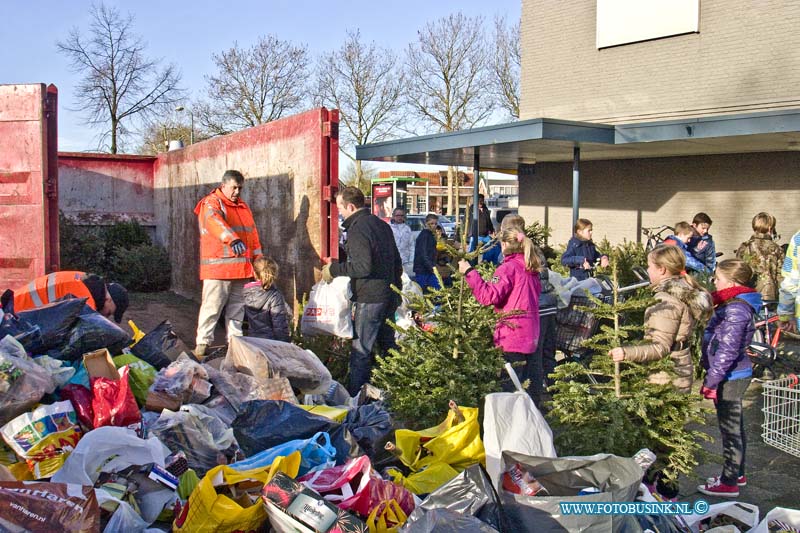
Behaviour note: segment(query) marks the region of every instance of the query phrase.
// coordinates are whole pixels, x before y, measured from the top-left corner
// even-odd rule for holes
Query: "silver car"
[[[426,214],[410,214],[406,216],[406,223],[411,227],[412,233],[415,239],[425,226],[425,222]],[[454,238],[456,225],[450,218],[443,215],[437,215],[439,225],[441,225],[447,238]]]

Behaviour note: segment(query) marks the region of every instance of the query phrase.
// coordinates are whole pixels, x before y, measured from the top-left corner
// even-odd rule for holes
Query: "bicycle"
[[[642,234],[646,237],[645,248],[645,252],[648,253],[661,243],[663,243],[665,237],[674,232],[674,227],[667,225],[660,225],[662,226],[650,227],[642,227],[641,230]],[[667,235],[663,234],[667,231]]]
[[[764,300],[761,305],[761,309],[754,318],[755,333],[751,342],[745,350],[753,365],[753,375],[758,378],[773,379],[774,375],[773,367],[778,359],[778,348],[782,331],[779,324],[779,317],[776,312],[769,309],[777,305],[777,300]]]

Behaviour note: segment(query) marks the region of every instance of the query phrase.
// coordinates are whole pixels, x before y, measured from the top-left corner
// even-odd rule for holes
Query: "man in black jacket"
[[[391,284],[401,288],[402,263],[390,226],[370,212],[366,207],[363,193],[356,187],[344,187],[337,194],[336,201],[339,211],[344,217],[343,227],[347,233],[345,248],[347,255],[347,262],[336,262],[323,266],[323,279],[329,283],[334,277],[346,276],[351,278],[351,299],[354,304],[354,337],[352,343],[348,392],[354,396],[370,378],[373,362],[372,350],[376,343],[381,354],[385,354],[388,349],[396,347],[393,329],[387,324],[387,320],[394,321],[396,309],[400,302],[400,296],[391,289]]]

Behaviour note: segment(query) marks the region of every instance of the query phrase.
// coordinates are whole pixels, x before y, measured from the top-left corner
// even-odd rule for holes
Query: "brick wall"
[[[752,233],[751,221],[756,212],[765,211],[777,217],[778,230],[784,243],[800,226],[800,152],[782,152],[605,161],[585,161],[581,163],[580,216],[593,222],[596,242],[606,236],[613,242],[639,239],[639,228],[690,220],[699,211],[706,211],[714,222],[711,231],[719,250],[725,253],[725,258],[733,257],[733,250]],[[529,222],[538,220],[554,228],[551,245],[565,244],[571,234],[571,163],[538,163],[533,177],[520,177],[520,214]]]
[[[598,50],[595,46],[596,0],[557,2],[553,0],[523,0],[521,24],[522,70],[521,118],[549,117],[565,119],[616,123],[796,107],[800,106],[800,3],[796,0],[701,0],[699,33],[670,37]]]

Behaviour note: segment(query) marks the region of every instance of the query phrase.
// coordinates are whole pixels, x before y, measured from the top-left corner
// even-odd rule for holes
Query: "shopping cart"
[[[762,388],[764,421],[762,427],[762,437],[765,443],[800,458],[800,380],[797,375],[791,374],[785,378],[764,382]]]
[[[573,293],[568,306],[558,311],[556,317],[556,349],[564,353],[567,359],[587,364],[591,356],[591,350],[583,346],[583,342],[587,340],[597,333],[601,320],[590,312],[599,302],[611,303],[613,299],[612,282],[607,276],[595,276],[601,288],[601,292],[593,296],[598,300],[592,299],[585,291]],[[619,288],[618,296],[622,301],[629,294],[650,284],[646,270],[635,266],[632,270],[638,281],[630,285]]]
[[[601,320],[593,315],[589,309],[596,307],[597,302],[586,295],[573,293],[569,305],[556,313],[556,349],[562,351],[566,357],[578,361],[585,361],[590,356],[590,350],[582,345],[584,341],[592,337],[598,330]],[[608,303],[612,296],[603,293],[594,296],[599,300]]]

